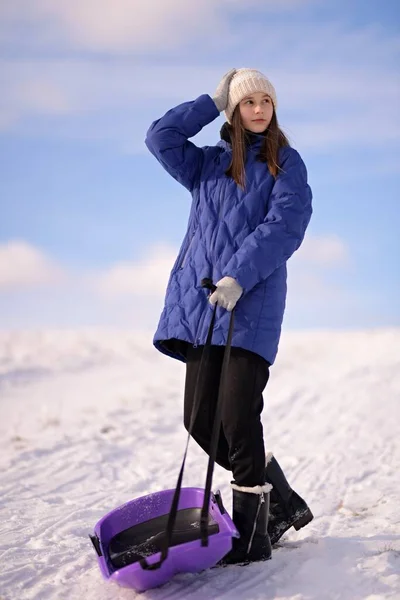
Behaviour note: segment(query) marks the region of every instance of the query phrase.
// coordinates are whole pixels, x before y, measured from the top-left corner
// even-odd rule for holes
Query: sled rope
[[[167,557],[176,520],[185,464],[190,439],[200,404],[200,384],[205,366],[209,360],[213,332],[218,304],[216,304],[214,309],[201,359],[197,378],[193,404],[185,450],[170,510],[164,538],[163,539],[160,560],[150,565],[144,557],[139,561],[142,568],[148,570],[159,569]],[[203,503],[201,514],[200,524],[201,546],[208,546],[208,516],[213,473],[221,425],[222,409],[224,398],[225,383],[227,378],[234,324],[234,309],[231,313],[228,335],[222,366],[218,397],[212,432]],[[217,288],[208,277],[201,281],[202,287],[214,292]]]

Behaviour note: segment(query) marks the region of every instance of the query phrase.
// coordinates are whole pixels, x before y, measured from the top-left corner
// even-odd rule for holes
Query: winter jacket
[[[177,350],[183,342],[195,345],[204,345],[214,307],[208,302],[209,291],[201,287],[202,279],[208,277],[215,283],[225,276],[234,277],[244,290],[235,308],[235,321],[232,345],[257,353],[272,365],[276,357],[285,307],[287,270],[286,262],[300,246],[312,213],[311,201],[312,197],[305,166],[298,152],[290,147],[281,148],[279,156],[281,170],[276,179],[269,173],[266,163],[257,159],[263,136],[254,135],[255,140],[247,149],[245,168],[247,184],[243,190],[225,172],[230,165],[232,153],[230,143],[222,140],[215,146],[199,148],[188,140],[220,115],[210,95],[203,95],[193,101],[184,103],[172,109],[151,125],[146,138],[146,146],[171,176],[188,189],[193,198],[186,233],[168,282],[164,307],[154,338],[154,346],[162,352],[185,362],[185,353]],[[226,345],[230,313],[218,306],[212,341],[213,345]]]

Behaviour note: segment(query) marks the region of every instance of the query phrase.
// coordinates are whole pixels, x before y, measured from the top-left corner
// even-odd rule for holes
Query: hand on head
[[[233,68],[224,75],[219,84],[214,94],[213,99],[218,109],[220,113],[221,112],[226,109],[228,103],[229,89],[230,83],[232,79],[236,72],[236,68]]]

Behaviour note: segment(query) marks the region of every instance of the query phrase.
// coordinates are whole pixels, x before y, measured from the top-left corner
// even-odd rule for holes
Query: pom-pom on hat
[[[276,111],[277,105],[277,99],[275,90],[271,82],[259,70],[247,68],[242,68],[237,70],[230,83],[228,99],[228,104],[225,112],[226,120],[230,123],[235,109],[241,100],[247,96],[256,92],[263,92],[269,95]]]

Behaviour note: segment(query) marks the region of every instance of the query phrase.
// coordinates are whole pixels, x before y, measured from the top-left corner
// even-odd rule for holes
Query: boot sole
[[[217,568],[223,568],[231,566],[238,566],[243,567],[259,562],[264,562],[268,560],[271,560],[272,556],[272,553],[269,557],[262,558],[255,560],[248,559],[243,561],[237,562],[224,562],[224,559],[221,559],[215,566],[211,567],[212,569]]]
[[[297,532],[299,530],[302,528],[312,521],[314,517],[310,509],[308,508],[306,512],[297,520],[293,523],[293,526]]]
[[[272,535],[272,531],[270,534],[271,543],[273,546],[278,543],[281,537],[293,526],[297,532],[298,531],[312,521],[314,517],[310,509],[307,506],[307,509],[299,518],[292,522],[288,523],[286,527],[280,530],[278,534]]]

